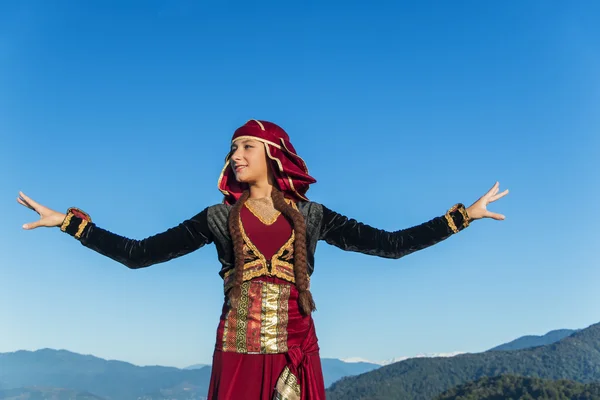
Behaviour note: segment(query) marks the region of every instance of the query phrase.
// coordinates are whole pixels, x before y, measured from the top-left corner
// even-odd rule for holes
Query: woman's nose
[[[237,149],[233,151],[231,155],[231,159],[235,161],[240,161],[241,159],[241,151],[240,153],[239,149]]]

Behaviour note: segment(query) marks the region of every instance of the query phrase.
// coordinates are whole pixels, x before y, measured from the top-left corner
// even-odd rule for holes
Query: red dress
[[[212,371],[208,400],[248,399],[253,400],[293,399],[310,400],[325,400],[325,391],[320,360],[318,343],[312,317],[301,315],[298,305],[298,291],[289,278],[289,264],[285,262],[293,242],[293,232],[290,224],[282,214],[272,221],[263,221],[247,207],[243,207],[240,213],[246,252],[254,254],[255,258],[249,257],[244,269],[244,280],[239,308],[234,310],[225,302],[217,331],[216,345],[213,357]]]

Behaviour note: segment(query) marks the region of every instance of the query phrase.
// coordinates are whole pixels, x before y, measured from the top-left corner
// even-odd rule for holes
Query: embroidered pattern
[[[226,314],[222,340],[222,347],[223,351],[252,354],[274,354],[287,352],[288,303],[291,291],[290,285],[285,285],[256,281],[244,282],[241,286],[242,292],[238,308],[229,310]]]
[[[77,231],[74,236],[78,239],[80,238],[82,233],[83,233],[84,228],[87,226],[88,222],[87,220],[82,220],[82,221],[79,226]]]
[[[457,233],[459,232],[456,226],[450,213],[450,211],[448,211],[445,215],[445,217],[449,226],[453,232],[453,233]]]
[[[463,217],[463,221],[460,228],[464,229],[470,225],[469,217],[463,204],[461,203],[457,203],[449,209],[445,215],[447,221],[450,228],[452,229],[453,233],[458,233],[459,231],[451,215],[451,213],[458,210]]]
[[[268,272],[266,259],[263,255],[250,240],[246,233],[240,218],[239,224],[241,233],[244,241],[244,245],[249,249],[247,253],[248,254],[244,264],[243,280],[246,281],[259,276],[268,275]]]
[[[263,299],[264,286],[254,284],[256,285],[250,285],[249,292],[249,301],[248,305],[249,309],[248,313],[247,332],[247,341],[246,348],[248,353],[261,353],[261,319],[253,317],[261,314],[264,310]]]
[[[248,199],[244,204],[247,209],[257,218],[265,225],[271,225],[276,222],[281,214],[281,212],[275,209],[272,202],[271,198],[257,199]]]
[[[73,234],[75,238],[80,239],[81,236],[85,228],[91,220],[91,218],[88,214],[81,210],[75,207],[70,207],[67,211],[66,216],[63,222],[60,227],[61,231],[66,232],[68,231]],[[77,231],[74,231],[74,226],[72,227],[70,226],[73,221],[72,218],[74,217],[79,218],[81,221],[77,227]]]
[[[237,316],[234,310],[230,309],[225,320],[223,338],[223,351],[231,351],[236,352],[235,339],[236,326],[237,320]]]
[[[291,291],[291,285],[279,285],[280,289],[280,298],[278,302],[278,307],[276,308],[277,316],[277,328],[276,332],[277,338],[276,342],[277,348],[277,353],[284,353],[288,351],[287,340],[288,314],[288,302],[290,297]]]
[[[295,276],[293,266],[294,245],[295,235],[294,230],[288,240],[272,258],[271,261],[272,269],[271,274],[292,283],[295,283]]]
[[[296,282],[293,268],[293,258],[295,234],[293,230],[289,239],[270,260],[272,268],[269,273],[266,258],[251,241],[246,232],[240,217],[239,224],[244,243],[244,255],[245,259],[243,277],[243,281],[248,281],[256,277],[263,276],[275,276],[292,283]],[[225,283],[225,293],[233,284],[233,269],[226,272],[224,277]],[[288,201],[289,204],[297,210],[295,203]]]
[[[62,224],[60,228],[61,230],[61,231],[65,232],[70,223],[73,216],[73,214],[72,213],[68,213]]]
[[[301,389],[296,376],[292,373],[290,369],[286,366],[277,381],[273,398],[273,400],[300,400],[301,396]]]
[[[247,352],[246,341],[246,337],[248,317],[248,312],[249,298],[248,294],[249,288],[249,284],[241,285],[241,295],[239,301],[238,307],[236,310],[238,319],[236,324],[237,328],[236,337],[236,348],[237,352]]]
[[[470,222],[470,217],[469,217],[465,207],[463,206],[462,206],[458,208],[459,212],[462,214],[463,218],[463,224],[465,228],[469,226]]]

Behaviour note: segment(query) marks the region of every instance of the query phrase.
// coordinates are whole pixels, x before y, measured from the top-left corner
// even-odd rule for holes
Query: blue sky
[[[511,193],[489,208],[506,215],[506,221],[482,220],[440,244],[395,261],[346,252],[319,243],[312,286],[318,309],[315,315],[322,357],[359,357],[376,360],[434,352],[481,351],[526,334],[541,334],[556,328],[582,328],[599,321],[598,217],[600,62],[600,29],[596,23],[600,7],[596,2],[381,2],[241,2],[143,1],[84,2],[2,2],[0,10],[0,203],[4,212],[0,232],[0,352],[57,348],[145,365],[183,366],[210,362],[222,300],[222,282],[213,245],[176,260],[141,270],[130,270],[87,249],[56,228],[22,231],[21,225],[37,216],[14,201],[19,189],[46,206],[63,211],[71,205],[85,209],[100,227],[139,239],[163,231],[222,199],[216,185],[233,130],[250,118],[267,119],[282,125],[318,182],[307,192],[311,199],[368,224],[390,230],[409,227],[445,213],[457,201],[470,205],[497,181]]]

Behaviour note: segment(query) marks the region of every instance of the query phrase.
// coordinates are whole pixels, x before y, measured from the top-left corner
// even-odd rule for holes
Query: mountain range
[[[140,367],[126,362],[101,359],[90,355],[83,355],[63,350],[44,349],[36,351],[19,351],[11,353],[0,353],[0,390],[23,388],[67,388],[82,392],[88,392],[105,399],[136,399],[141,396],[156,397],[157,393],[172,393],[176,398],[187,399],[188,394],[199,400],[207,394],[211,368],[207,367],[198,369],[186,370],[171,367],[153,366]]]
[[[554,343],[577,332],[579,330],[563,329],[551,331],[544,335],[539,336],[535,335],[530,335],[524,336],[512,341],[493,348],[490,350],[517,350],[550,344]]]
[[[416,400],[429,400],[456,386],[485,377],[491,377],[507,374],[536,377],[554,380],[567,379],[583,383],[600,381],[600,323],[578,331],[554,343],[537,346],[538,341],[533,340],[535,347],[516,350],[491,350],[474,354],[462,354],[449,358],[416,358],[385,366],[371,372],[352,377],[347,377],[333,384],[327,391],[327,400],[354,400],[365,399],[382,400],[393,399]]]
[[[113,400],[128,399],[151,400],[168,398],[172,399],[201,400],[205,398],[208,388],[211,370],[209,365],[197,364],[181,369],[172,367],[152,366],[141,367],[122,361],[105,360],[94,356],[78,354],[65,350],[42,349],[35,351],[20,351],[9,353],[0,353],[0,398],[15,400],[33,399],[46,400],[72,399],[91,400]],[[350,377],[355,376],[360,383],[364,377],[378,376],[378,371],[393,371],[400,366],[405,365],[403,376],[411,372],[415,379],[423,379],[423,375],[415,374],[410,365],[424,366],[444,360],[452,365],[459,360],[478,355],[449,353],[422,355],[409,359],[403,357],[375,363],[351,359],[345,360],[322,358],[322,363],[326,388],[343,377],[340,383],[332,385],[328,393],[328,398],[335,399],[344,387],[354,381]],[[557,341],[572,333],[579,331],[561,330],[551,332],[542,336],[527,336],[494,348],[486,353],[504,354],[503,346],[542,346],[552,340]],[[441,389],[450,388],[442,384]],[[353,396],[340,398],[357,398]]]
[[[383,366],[406,360],[412,358],[424,358],[447,357],[452,357],[459,354],[463,354],[465,352],[453,352],[449,353],[436,353],[418,354],[414,356],[404,356],[378,361],[373,361],[357,357],[341,359],[341,361],[348,363],[354,363],[361,362]]]
[[[31,398],[47,399],[70,398],[99,398],[123,399],[142,398],[150,400],[169,394],[170,398],[185,399],[202,399],[207,393],[210,380],[211,369],[209,365],[197,364],[181,369],[172,367],[152,366],[138,366],[122,361],[107,360],[89,355],[84,355],[64,350],[42,349],[35,351],[20,351],[9,353],[0,353],[0,398],[26,399]],[[348,363],[337,359],[321,358],[325,382],[327,386],[345,376],[355,375],[370,371],[380,367],[380,365],[362,362]],[[59,388],[68,388],[73,390],[69,391]]]

